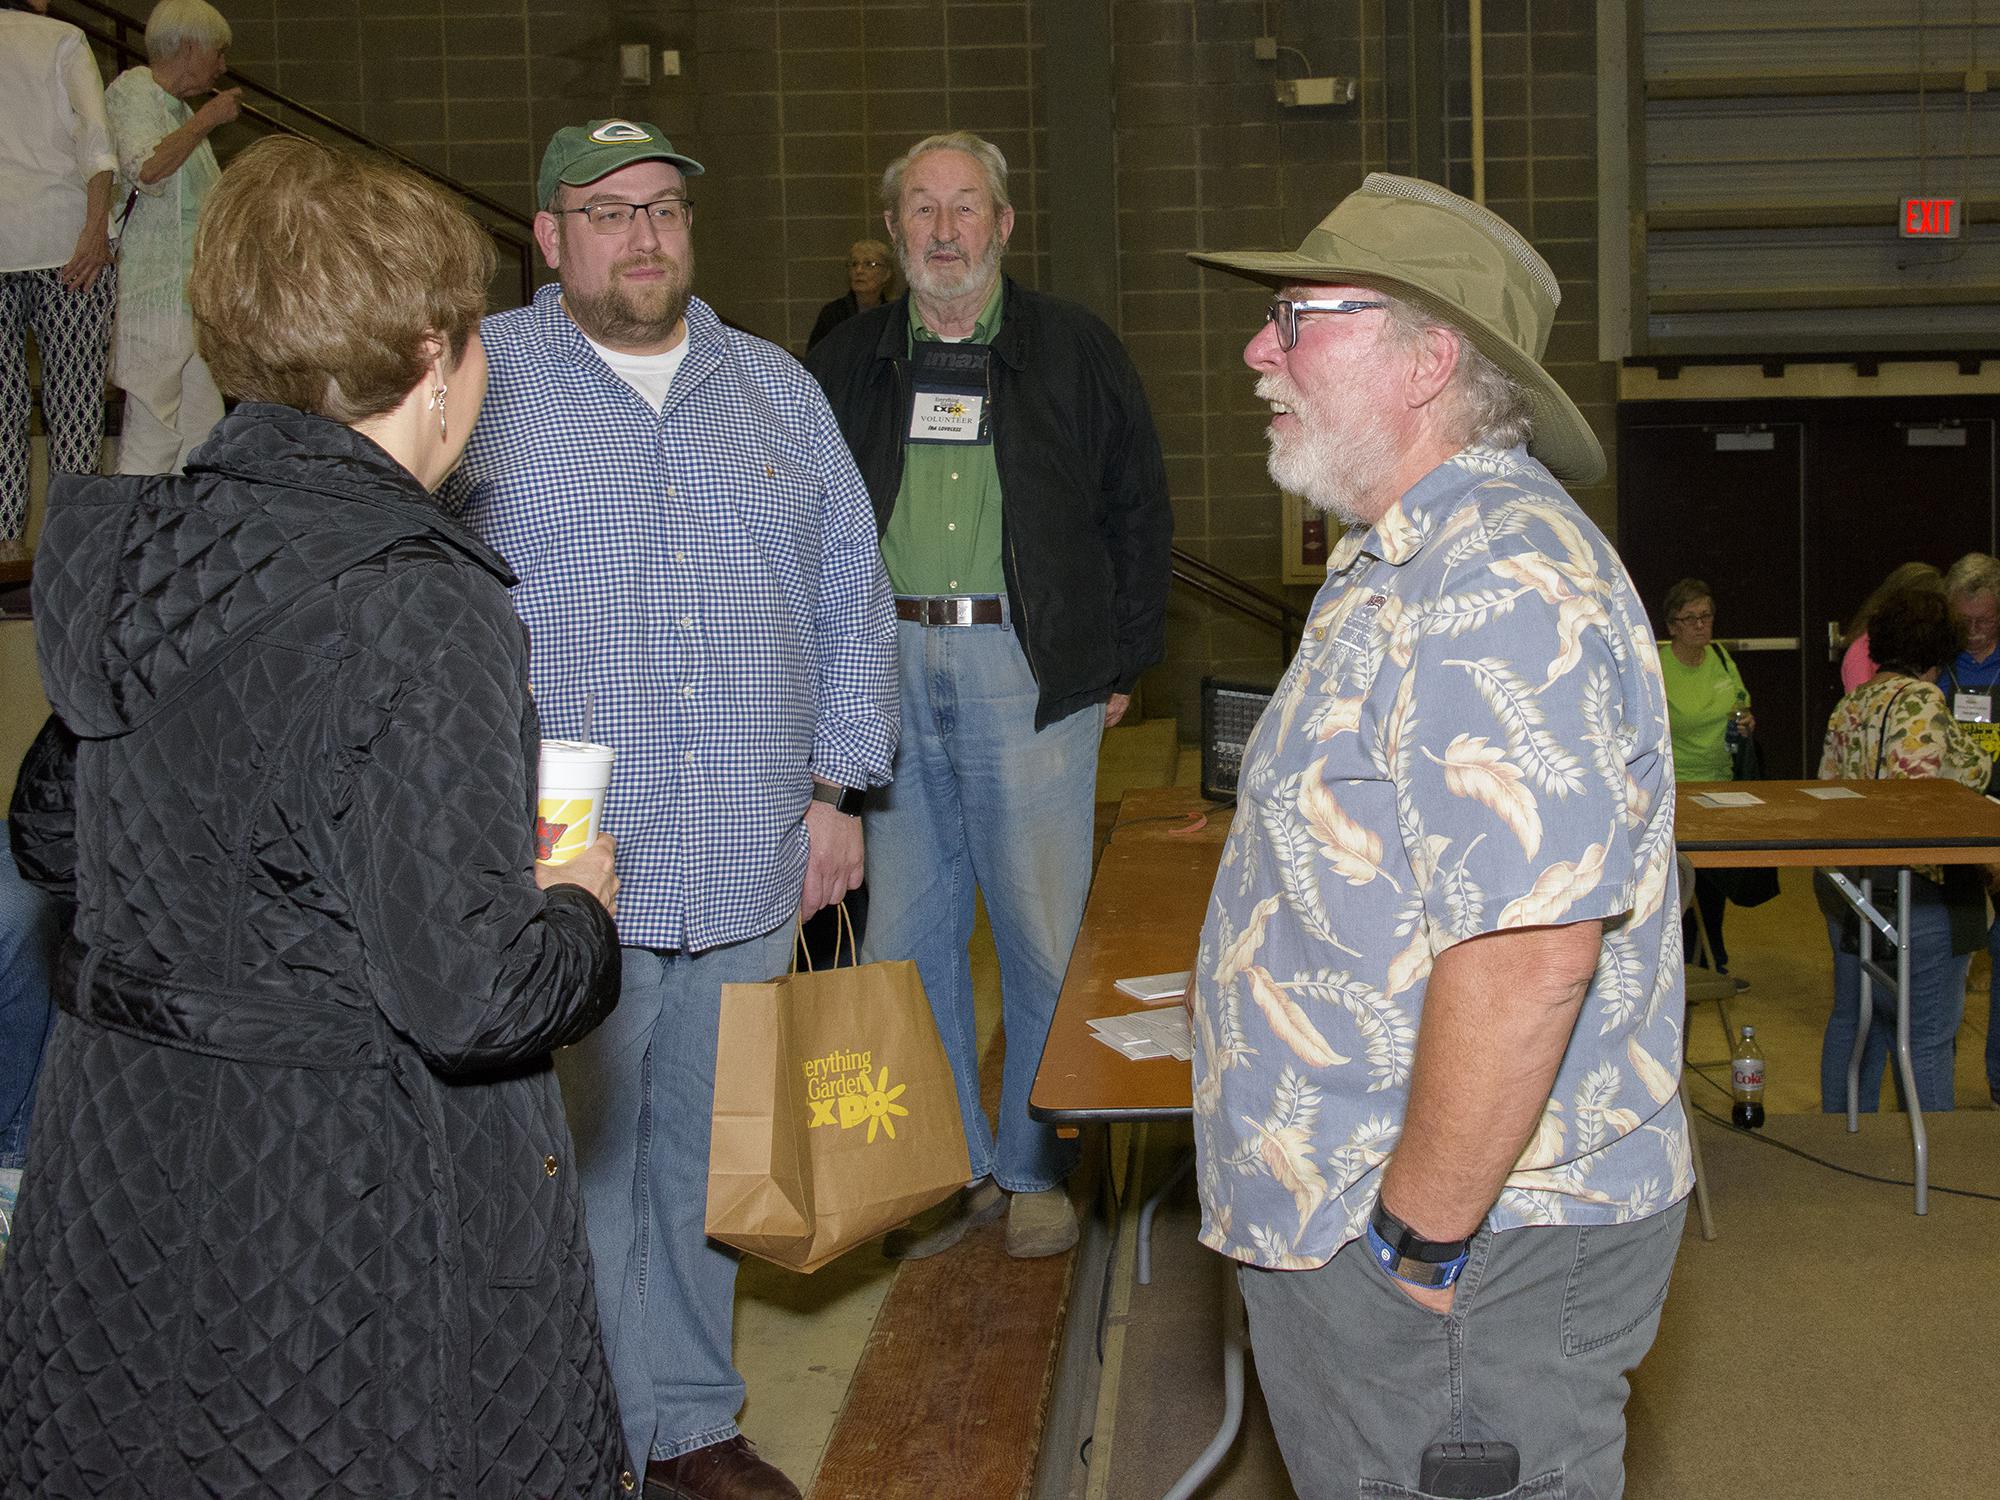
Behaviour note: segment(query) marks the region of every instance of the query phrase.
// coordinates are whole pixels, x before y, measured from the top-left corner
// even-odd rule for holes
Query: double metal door
[[[1995,401],[1839,401],[1774,403],[1631,403],[1620,410],[1618,546],[1664,640],[1663,596],[1682,577],[1702,578],[1715,594],[1717,639],[1734,655],[1753,699],[1767,771],[1776,778],[1814,775],[1827,718],[1840,695],[1838,638],[1858,605],[1890,569],[1907,560],[1929,561],[1943,569],[1964,552],[1993,550],[1995,512]]]

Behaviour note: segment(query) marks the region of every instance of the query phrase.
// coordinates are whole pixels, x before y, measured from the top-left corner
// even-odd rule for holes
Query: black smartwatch
[[[1442,1288],[1453,1286],[1468,1260],[1471,1238],[1447,1242],[1423,1239],[1389,1212],[1378,1199],[1367,1228],[1368,1247],[1379,1265],[1393,1277],[1415,1286]]]
[[[828,804],[841,814],[858,817],[862,813],[866,797],[866,790],[829,784],[815,779],[811,794],[812,800]]]

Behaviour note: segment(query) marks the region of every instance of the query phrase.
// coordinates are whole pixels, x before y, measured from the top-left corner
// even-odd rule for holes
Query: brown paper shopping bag
[[[722,986],[706,1220],[708,1236],[778,1264],[809,1272],[913,1216],[966,1184],[971,1172],[953,1077],[914,963],[897,961],[792,973],[767,982]]]

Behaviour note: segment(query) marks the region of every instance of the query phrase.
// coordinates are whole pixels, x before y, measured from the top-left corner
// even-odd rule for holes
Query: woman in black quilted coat
[[[477,330],[492,251],[464,214],[412,176],[295,139],[252,146],[225,173],[202,219],[191,296],[204,352],[225,390],[246,398],[177,477],[68,480],[55,492],[34,571],[40,660],[51,703],[81,741],[75,764],[75,932],[56,983],[62,1008],[41,1083],[15,1237],[0,1287],[0,1493],[8,1497],[599,1497],[631,1491],[594,1307],[579,1196],[550,1056],[603,1019],[619,990],[609,841],[555,872],[533,866],[532,797],[538,735],[503,561],[433,507],[427,493],[458,458],[485,388]]]

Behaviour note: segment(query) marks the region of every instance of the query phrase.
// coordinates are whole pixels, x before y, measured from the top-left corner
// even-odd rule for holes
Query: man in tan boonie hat
[[[1270,468],[1278,483],[1347,521],[1293,662],[1243,754],[1241,800],[1193,970],[1194,1118],[1204,1243],[1238,1261],[1261,1387],[1299,1495],[1620,1493],[1627,1374],[1652,1344],[1692,1182],[1688,1125],[1677,1090],[1683,981],[1673,863],[1673,775],[1666,701],[1649,621],[1617,556],[1559,482],[1600,475],[1603,457],[1587,425],[1539,364],[1559,290],[1535,251],[1497,216],[1428,182],[1376,173],[1291,252],[1196,253],[1193,259],[1269,284],[1277,299],[1244,354],[1272,411]]]
[[[1592,484],[1606,471],[1602,447],[1578,408],[1540,365],[1562,294],[1548,265],[1510,225],[1481,206],[1424,180],[1372,172],[1361,189],[1341,201],[1293,252],[1190,253],[1192,260],[1272,285],[1344,284],[1388,293],[1436,322],[1450,325],[1520,387],[1529,426],[1528,450],[1562,480]]]

